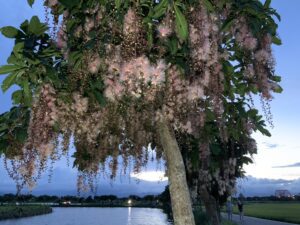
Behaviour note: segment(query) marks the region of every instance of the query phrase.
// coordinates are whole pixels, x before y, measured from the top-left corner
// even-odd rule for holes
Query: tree
[[[119,156],[123,156],[123,168],[127,167],[129,160],[135,160],[134,170],[138,172],[147,160],[147,147],[150,143],[156,149],[158,158],[166,157],[173,214],[176,225],[189,225],[194,223],[189,191],[186,179],[185,167],[180,148],[182,144],[190,145],[179,134],[186,134],[197,140],[199,144],[194,153],[201,169],[198,178],[203,187],[210,182],[208,170],[214,167],[209,152],[227,151],[232,152],[235,145],[248,146],[254,142],[249,137],[251,132],[257,130],[269,136],[262,118],[251,104],[252,94],[259,94],[267,109],[272,91],[281,92],[279,84],[280,77],[275,75],[271,49],[271,43],[281,44],[276,32],[277,26],[273,17],[280,17],[270,6],[270,0],[263,4],[258,0],[228,0],[224,1],[206,0],[173,1],[165,0],[158,1],[146,0],[137,1],[77,0],[46,0],[45,5],[50,10],[56,24],[62,17],[62,23],[56,35],[56,26],[51,30],[36,17],[22,23],[19,29],[10,26],[1,28],[2,35],[15,39],[15,46],[7,64],[0,68],[0,74],[8,74],[2,84],[3,92],[15,84],[21,88],[12,94],[14,108],[0,116],[0,149],[5,155],[5,165],[10,176],[17,181],[18,190],[26,185],[32,188],[46,166],[48,158],[55,160],[68,151],[71,137],[76,148],[75,165],[79,170],[78,187],[82,189],[88,184],[93,189],[93,178],[108,159],[112,180],[116,174]],[[229,158],[220,157],[221,165],[245,160],[233,154],[226,154]],[[226,181],[218,178],[218,191],[226,191]],[[35,0],[28,0],[29,5],[33,4]],[[272,119],[267,110],[267,119]]]

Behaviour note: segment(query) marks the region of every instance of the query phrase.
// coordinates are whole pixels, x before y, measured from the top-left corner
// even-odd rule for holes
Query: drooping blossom
[[[101,60],[99,55],[96,53],[92,55],[90,59],[88,59],[88,71],[92,74],[96,74],[99,70],[101,64]]]

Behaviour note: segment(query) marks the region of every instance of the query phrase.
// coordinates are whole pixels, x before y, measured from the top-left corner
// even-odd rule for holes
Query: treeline
[[[300,195],[296,195],[292,197],[280,197],[280,198],[276,196],[272,196],[274,195],[270,196],[257,196],[249,197],[245,197],[243,198],[247,201],[300,201]]]
[[[132,202],[141,201],[161,202],[165,202],[169,200],[169,197],[164,193],[163,193],[159,195],[147,195],[142,197],[135,195],[131,195],[127,197],[123,197],[121,198],[114,195],[93,196],[83,197],[73,196],[69,195],[65,196],[45,195],[36,196],[31,194],[23,195],[8,194],[0,195],[0,204],[3,203],[17,203],[15,202],[22,203],[61,203],[65,202],[80,203],[91,203],[108,202],[112,202],[117,201],[126,202],[130,199]]]

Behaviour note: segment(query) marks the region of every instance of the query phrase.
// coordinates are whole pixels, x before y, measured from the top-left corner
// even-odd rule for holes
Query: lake
[[[169,225],[173,224],[168,221],[167,216],[161,209],[147,208],[81,208],[57,208],[53,207],[53,213],[45,215],[31,217],[18,219],[12,219],[8,220],[0,221],[0,225]]]

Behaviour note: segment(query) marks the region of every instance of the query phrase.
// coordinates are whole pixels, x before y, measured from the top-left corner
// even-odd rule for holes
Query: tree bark
[[[206,188],[207,187],[201,187],[203,188],[199,188],[200,197],[203,202],[205,206],[206,212],[211,221],[211,224],[214,225],[219,225],[220,223],[220,219],[218,213],[217,203],[214,197],[210,195],[210,194]]]
[[[194,216],[193,214],[191,200],[188,186],[187,184],[185,168],[182,156],[173,130],[170,128],[168,123],[162,115],[157,125],[158,127],[158,132],[163,149],[166,157],[170,192],[171,200],[174,222],[175,225],[195,225]]]

